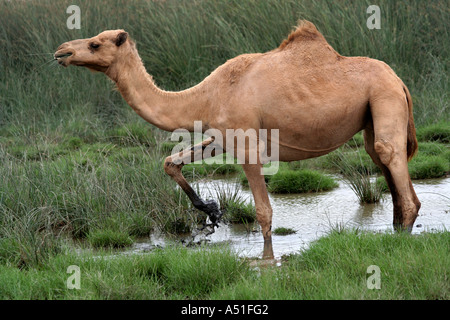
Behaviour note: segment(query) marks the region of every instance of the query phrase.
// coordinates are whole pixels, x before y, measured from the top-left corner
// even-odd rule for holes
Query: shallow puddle
[[[341,178],[334,177],[339,183],[339,187],[331,191],[326,192],[302,194],[269,194],[273,210],[273,229],[283,227],[295,230],[296,234],[286,235],[273,235],[273,246],[275,257],[279,258],[283,255],[295,253],[307,247],[310,242],[324,235],[337,226],[375,231],[392,231],[393,207],[390,194],[386,194],[384,200],[377,204],[361,204],[353,192]],[[414,188],[422,204],[420,212],[413,229],[414,234],[428,231],[450,229],[450,178],[413,181]],[[251,257],[258,257],[262,255],[263,239],[257,224],[249,226],[221,224],[214,234],[208,236],[207,240],[211,243],[227,243],[242,256]],[[241,187],[235,179],[201,180],[196,184],[203,198],[216,198],[216,190],[220,188],[228,190],[240,187],[242,196],[250,201],[252,197],[250,190]],[[149,249],[156,245],[164,246],[166,240],[162,237],[152,236],[151,241],[137,243],[133,249],[137,251]]]

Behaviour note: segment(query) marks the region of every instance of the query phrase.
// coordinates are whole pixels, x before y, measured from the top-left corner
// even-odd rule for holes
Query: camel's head
[[[88,67],[90,69],[105,72],[114,62],[126,45],[128,37],[128,33],[123,30],[107,30],[92,38],[75,40],[64,43],[60,45],[54,55],[54,57],[61,65],[66,66],[71,65]]]

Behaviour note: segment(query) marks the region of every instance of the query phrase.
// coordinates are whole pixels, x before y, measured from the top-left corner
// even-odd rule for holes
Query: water
[[[273,235],[273,244],[274,254],[277,259],[285,254],[297,253],[308,246],[311,242],[328,233],[333,228],[339,225],[347,227],[380,232],[392,231],[393,207],[390,194],[386,194],[384,199],[379,204],[360,204],[355,194],[340,177],[335,177],[339,183],[339,187],[331,191],[326,192],[303,194],[269,194],[273,210],[273,228],[282,227],[293,229],[297,233],[289,235]],[[413,235],[426,231],[443,230],[450,230],[450,178],[413,181],[414,188],[422,204],[420,212],[413,229]],[[249,257],[261,257],[263,246],[263,238],[258,226],[228,225],[221,224],[214,234],[207,237],[210,243],[228,243],[239,255]],[[215,180],[203,180],[196,183],[203,198],[216,198],[215,191],[217,187],[228,190],[236,187],[241,189],[241,195],[249,201],[252,199],[251,190],[242,188],[234,179],[219,179]],[[154,244],[164,245],[164,238],[154,236],[150,241]],[[137,244],[137,249],[148,244]],[[256,232],[249,230],[256,227]]]

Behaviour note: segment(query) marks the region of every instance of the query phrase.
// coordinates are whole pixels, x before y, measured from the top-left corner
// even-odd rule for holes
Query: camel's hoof
[[[406,226],[402,224],[398,224],[394,223],[394,230],[398,233],[412,233],[413,225],[410,225]]]
[[[213,224],[217,224],[220,220],[223,214],[220,210],[218,205],[216,201],[213,200],[209,200],[205,202],[205,206],[206,210],[203,211],[209,216],[211,223]]]
[[[218,205],[215,200],[210,200],[206,201],[200,200],[201,201],[194,202],[194,206],[198,209],[206,213],[210,219],[211,223],[216,225],[220,220],[223,214],[220,210]]]

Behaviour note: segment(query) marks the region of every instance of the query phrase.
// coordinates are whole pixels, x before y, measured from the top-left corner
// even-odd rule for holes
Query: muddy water
[[[273,242],[274,254],[278,258],[286,254],[295,253],[302,249],[306,248],[308,244],[322,236],[338,225],[350,228],[357,227],[364,230],[379,231],[392,231],[393,208],[390,195],[386,194],[384,200],[377,204],[360,204],[354,193],[339,177],[335,177],[340,187],[328,192],[304,194],[270,194],[270,198],[273,209],[273,228],[284,227],[293,229],[297,233],[289,235],[273,235]],[[414,181],[413,185],[422,204],[420,215],[417,219],[413,230],[415,234],[427,231],[450,229],[450,178]],[[221,225],[214,234],[207,236],[208,241],[215,243],[226,242],[242,256],[253,257],[261,256],[263,245],[262,236],[257,225],[252,226],[234,225]],[[250,189],[244,189],[233,179],[220,179],[211,181],[205,180],[198,182],[198,188],[203,198],[216,198],[215,191],[217,187],[228,190],[236,187],[241,189],[240,194],[250,202],[252,198]],[[163,245],[165,239],[153,236],[152,243]],[[137,248],[142,244],[137,244]]]

